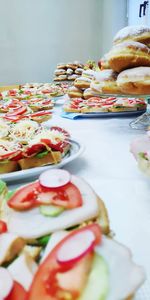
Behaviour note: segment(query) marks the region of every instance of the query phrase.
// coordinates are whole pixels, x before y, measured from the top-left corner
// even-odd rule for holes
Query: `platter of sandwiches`
[[[71,174],[68,171],[59,169],[48,170],[43,172],[36,181],[20,187],[16,190],[10,191],[4,182],[0,180],[0,242],[2,246],[0,250],[0,279],[3,287],[0,291],[1,299],[30,300],[40,299],[61,300],[65,300],[69,299],[76,300],[95,300],[102,299],[107,300],[126,299],[131,299],[138,288],[145,281],[145,274],[144,269],[133,262],[131,253],[129,249],[112,238],[107,210],[103,201],[85,180]]]
[[[69,100],[66,101],[63,108],[64,112],[68,113],[75,113],[82,117],[93,116],[105,117],[107,116],[111,117],[121,115],[119,116],[135,115],[139,115],[145,112],[146,110],[146,104],[144,100],[142,99],[135,98],[107,97],[91,97],[91,98],[84,100],[86,99],[78,98],[73,98]]]
[[[0,178],[9,181],[13,181],[25,178],[29,178],[33,176],[37,176],[43,170],[47,168],[61,167],[67,163],[73,160],[81,154],[84,148],[81,144],[76,141],[71,139],[70,135],[67,131],[62,128],[57,126],[53,126],[49,128],[42,126],[35,121],[27,120],[22,120],[22,121],[12,124],[2,121],[0,121],[1,134],[0,139]]]

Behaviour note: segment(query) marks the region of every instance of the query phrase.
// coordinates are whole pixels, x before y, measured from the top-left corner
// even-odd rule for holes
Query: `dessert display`
[[[118,112],[146,110],[146,104],[144,100],[136,98],[122,98],[110,97],[106,98],[102,97],[91,97],[86,100],[81,98],[73,98],[68,101],[67,99],[66,103],[65,103],[63,108],[65,112],[89,113],[94,112]]]
[[[0,194],[1,198],[0,207],[0,240],[3,245],[0,254],[0,278],[4,288],[0,288],[0,293],[2,300],[13,295],[14,298],[8,298],[16,300],[55,299],[59,300],[73,299],[71,300],[126,299],[132,296],[145,279],[145,274],[142,268],[134,263],[129,249],[109,237],[110,233],[109,222],[106,209],[104,203],[88,184],[82,179],[76,176],[72,175],[66,170],[53,169],[43,172],[37,181],[25,185],[14,191],[9,191],[5,183],[0,180]]]
[[[29,120],[21,120],[16,123],[7,122],[0,120],[0,128],[3,129],[0,140],[0,174],[6,173],[38,167],[52,164],[56,164],[62,160],[62,159],[70,149],[71,145],[68,139],[70,137],[69,133],[60,127],[54,126],[50,128],[46,128],[34,121]]]
[[[99,72],[100,74],[96,81],[96,86],[101,86],[103,79],[103,69],[111,69],[113,70],[109,72],[117,72],[114,81],[117,90],[118,86],[118,91],[109,92],[109,81],[107,89],[107,81],[106,84],[106,91],[101,89],[100,91],[101,93],[122,94],[145,95],[149,94],[150,89],[150,85],[148,81],[149,76],[150,60],[150,52],[149,48],[150,42],[150,28],[146,26],[127,26],[119,31],[114,38],[113,42],[113,46],[110,50],[98,63],[101,70]],[[92,82],[90,87],[94,90],[95,88],[95,78]],[[108,70],[106,70],[108,74]]]

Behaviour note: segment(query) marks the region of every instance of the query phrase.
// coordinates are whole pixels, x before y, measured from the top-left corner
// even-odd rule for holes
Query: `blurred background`
[[[0,0],[0,85],[5,85],[17,83],[34,82],[46,82],[52,80],[52,74],[58,62],[67,62],[77,60],[85,62],[89,59],[98,61],[102,55],[108,51],[111,47],[114,34],[121,28],[127,25],[129,15],[129,23],[133,23],[138,22],[138,17],[136,20],[135,8],[137,5],[137,11],[139,6],[139,0],[44,0]],[[130,6],[130,14],[127,13]]]

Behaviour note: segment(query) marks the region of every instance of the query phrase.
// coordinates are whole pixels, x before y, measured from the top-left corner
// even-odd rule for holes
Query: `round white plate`
[[[82,144],[75,140],[70,139],[71,147],[70,151],[64,156],[61,162],[57,164],[49,165],[41,167],[37,167],[25,170],[22,170],[9,173],[2,174],[0,175],[0,179],[11,183],[17,181],[23,180],[24,179],[29,180],[27,179],[32,179],[35,177],[36,177],[44,171],[48,169],[56,168],[60,168],[77,158],[77,157],[81,155],[81,154],[84,150],[84,146]]]

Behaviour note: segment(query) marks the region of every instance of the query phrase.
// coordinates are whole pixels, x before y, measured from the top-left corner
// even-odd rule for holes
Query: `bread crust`
[[[50,152],[42,158],[35,157],[30,157],[22,159],[18,161],[19,165],[22,170],[26,169],[30,169],[31,168],[43,166],[51,164],[56,164],[60,162],[62,157],[60,152],[58,151],[52,151]]]
[[[0,166],[0,174],[8,173],[13,172],[19,170],[19,166],[17,161],[9,161],[5,163],[1,163]]]

